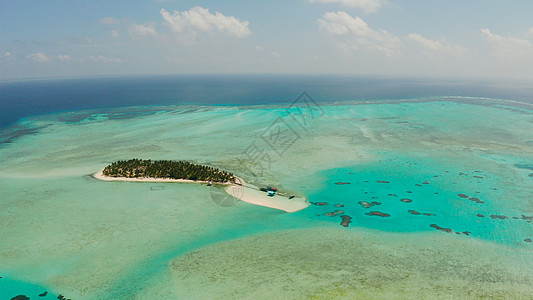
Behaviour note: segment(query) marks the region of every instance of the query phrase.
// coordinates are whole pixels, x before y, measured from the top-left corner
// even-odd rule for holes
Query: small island
[[[107,177],[122,178],[146,178],[182,180],[208,182],[229,184],[236,183],[237,179],[233,174],[213,167],[197,164],[186,161],[156,160],[131,159],[114,162],[103,169],[102,174]]]
[[[293,195],[286,195],[282,193],[269,193],[251,184],[247,184],[244,180],[236,176],[231,173],[217,168],[184,161],[131,159],[129,160],[122,160],[112,163],[93,175],[94,178],[105,181],[159,182],[182,182],[215,184],[222,185],[227,185],[224,189],[229,195],[248,203],[267,207],[282,210],[286,212],[295,212],[303,209],[309,206],[309,203],[305,197],[296,197]],[[271,190],[278,190],[273,188]]]

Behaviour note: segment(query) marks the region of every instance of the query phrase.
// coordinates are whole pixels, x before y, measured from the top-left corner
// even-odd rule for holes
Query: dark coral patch
[[[437,215],[433,213],[421,213],[417,211],[413,210],[408,210],[408,213],[415,215],[433,216]]]
[[[389,181],[379,180],[378,179],[377,183],[391,183]]]
[[[26,300],[30,299],[30,298],[24,295],[18,295],[10,299],[13,300]]]
[[[506,219],[509,217],[502,215],[490,215],[490,218],[493,219],[503,219],[501,220]]]
[[[373,216],[386,217],[390,217],[390,214],[377,211],[373,211],[366,213],[366,215]]]
[[[485,202],[480,199],[476,197],[470,197],[469,200],[475,202],[479,204],[484,204]]]
[[[352,183],[349,182],[337,182],[334,184],[339,185],[347,185]]]
[[[439,230],[447,233],[451,233],[454,231],[450,228],[444,228],[439,226],[435,224],[431,224],[430,227],[435,228],[437,230]]]
[[[477,217],[482,217],[480,218],[486,217],[482,214],[476,214]]]
[[[360,204],[362,207],[367,208],[374,206],[375,204],[365,201],[361,201],[357,203]]]
[[[320,206],[325,206],[329,204],[326,202],[309,202],[313,205]]]
[[[533,220],[533,216],[531,216],[521,215],[521,219],[522,219],[526,220],[531,221]]]
[[[345,212],[342,210],[335,210],[337,211],[325,213],[326,216],[335,216],[339,214],[343,214]]]
[[[47,296],[48,292],[46,291],[44,292],[40,294],[39,293],[39,297],[43,297]]]
[[[347,215],[343,215],[341,216],[342,220],[340,224],[341,226],[348,227],[351,222],[352,217],[351,217]]]
[[[532,241],[532,239],[531,238],[527,238],[523,240],[526,242],[531,243]]]
[[[411,203],[412,201],[413,200],[406,198],[402,198],[404,199],[399,200],[405,203]]]
[[[465,194],[460,193],[458,194],[456,195],[462,198],[469,198],[469,196]]]

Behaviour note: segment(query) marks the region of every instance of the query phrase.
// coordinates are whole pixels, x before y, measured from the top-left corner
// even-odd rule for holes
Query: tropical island
[[[105,181],[159,182],[180,182],[216,184],[219,185],[226,185],[225,192],[231,196],[248,203],[272,208],[282,210],[286,212],[295,212],[304,209],[310,205],[305,196],[297,197],[294,195],[286,195],[274,188],[269,189],[259,188],[251,184],[247,183],[242,179],[229,172],[217,168],[185,161],[129,159],[131,160],[121,160],[110,164],[101,171],[92,175],[94,178]]]
[[[131,160],[121,160],[113,163],[105,167],[102,172],[103,175],[109,177],[136,178],[156,178],[182,180],[221,183],[236,183],[237,179],[233,174],[213,167],[192,163],[187,161],[157,160],[129,159]]]

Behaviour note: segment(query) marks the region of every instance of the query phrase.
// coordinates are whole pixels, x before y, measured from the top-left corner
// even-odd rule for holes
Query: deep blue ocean
[[[429,97],[452,96],[482,97],[533,102],[533,85],[515,82],[445,80],[373,78],[348,76],[288,75],[168,75],[166,76],[133,76],[17,81],[8,81],[0,82],[0,128],[8,127],[20,119],[29,116],[58,112],[131,106],[170,105],[184,104],[205,105],[247,105],[285,103],[291,102],[305,91],[316,101],[327,102],[409,99]]]

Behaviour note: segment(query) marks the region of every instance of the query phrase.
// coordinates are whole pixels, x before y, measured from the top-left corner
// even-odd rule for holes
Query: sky
[[[278,0],[267,1],[247,0],[218,1],[210,0],[99,0],[83,1],[61,0],[1,0],[0,5],[0,79],[140,74],[253,73],[331,74],[405,77],[533,79],[533,1],[513,0],[428,1],[424,0]]]

